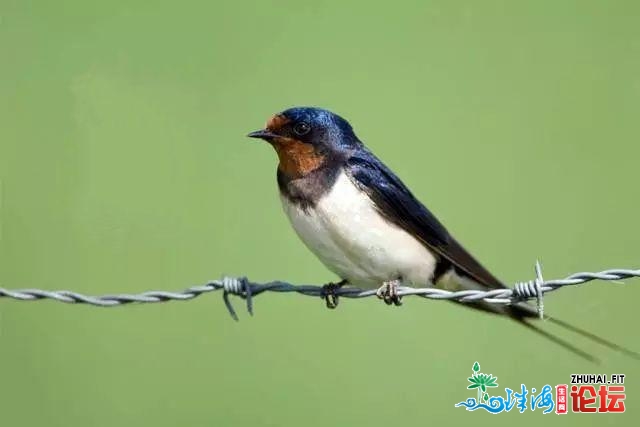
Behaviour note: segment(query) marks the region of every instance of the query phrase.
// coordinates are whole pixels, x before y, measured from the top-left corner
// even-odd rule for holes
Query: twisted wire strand
[[[193,286],[179,292],[159,291],[149,291],[137,294],[117,294],[97,296],[90,296],[67,290],[52,291],[39,289],[19,289],[11,290],[0,287],[0,298],[8,298],[21,301],[31,301],[47,299],[68,303],[85,304],[101,307],[112,307],[135,303],[157,303],[171,301],[184,301],[191,300],[207,293],[222,290],[223,301],[232,318],[239,319],[230,299],[229,295],[236,295],[246,300],[246,309],[253,316],[253,297],[266,292],[286,293],[291,292],[314,297],[325,297],[327,292],[322,286],[308,285],[295,285],[281,281],[274,281],[266,283],[254,283],[243,277],[224,277],[219,280],[213,280],[203,285]],[[418,296],[429,299],[458,301],[464,303],[483,301],[495,304],[511,304],[536,299],[539,317],[544,315],[543,294],[565,287],[578,285],[595,280],[614,281],[640,276],[640,269],[611,269],[598,272],[582,272],[573,274],[563,279],[543,280],[541,265],[537,262],[535,268],[536,278],[529,281],[516,283],[513,288],[482,290],[449,291],[435,288],[422,288],[402,287],[398,289],[398,296]],[[337,296],[347,298],[364,298],[376,295],[376,289],[368,290],[350,287],[343,287],[332,292]]]

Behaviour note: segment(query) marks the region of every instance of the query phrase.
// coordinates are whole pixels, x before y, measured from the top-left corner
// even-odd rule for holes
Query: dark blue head
[[[270,119],[263,130],[250,133],[249,136],[266,140],[272,143],[281,140],[294,140],[313,146],[317,152],[328,152],[353,147],[360,143],[351,126],[345,119],[327,110],[314,107],[294,107],[277,114]]]

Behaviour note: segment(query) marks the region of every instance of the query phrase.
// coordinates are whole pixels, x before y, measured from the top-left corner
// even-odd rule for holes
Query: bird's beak
[[[268,141],[272,139],[277,137],[278,136],[265,129],[261,129],[250,133],[247,136],[251,138],[257,138],[262,139]]]

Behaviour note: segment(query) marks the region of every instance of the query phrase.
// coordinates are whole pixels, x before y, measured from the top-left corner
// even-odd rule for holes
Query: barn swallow
[[[334,291],[341,286],[350,285],[377,290],[378,297],[388,304],[401,305],[398,286],[431,286],[452,291],[475,289],[483,290],[505,288],[504,284],[486,269],[452,236],[438,219],[418,200],[401,180],[362,143],[347,120],[327,110],[313,107],[295,107],[274,115],[263,129],[249,133],[248,137],[263,139],[274,148],[278,156],[277,181],[284,210],[298,236],[326,267],[340,278],[340,282],[324,285],[327,306],[334,309],[338,301]],[[509,305],[499,305],[482,301],[464,304],[477,309],[510,317],[585,358],[594,360],[593,356],[531,324],[528,320],[537,317],[537,310],[525,302]],[[640,357],[635,353],[560,320],[549,317],[555,323],[614,349]]]

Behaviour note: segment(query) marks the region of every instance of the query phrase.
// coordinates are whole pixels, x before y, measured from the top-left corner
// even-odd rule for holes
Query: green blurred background
[[[301,245],[282,214],[275,181],[276,159],[269,146],[244,138],[274,113],[292,105],[319,105],[348,117],[361,138],[402,177],[471,251],[508,283],[532,278],[534,260],[540,258],[550,279],[578,271],[640,266],[638,167],[640,127],[640,4],[632,1],[462,1],[366,2],[318,1],[242,2],[42,1],[0,0],[0,179],[1,201],[0,288],[68,289],[90,294],[181,289],[225,274],[319,284],[335,278]],[[639,363],[544,324],[604,360],[601,367],[585,362],[512,323],[446,303],[407,298],[402,309],[390,308],[376,300],[343,300],[337,311],[326,310],[322,300],[294,295],[266,294],[256,299],[255,318],[249,318],[236,298],[242,321],[231,321],[217,293],[193,301],[106,309],[49,302],[0,302],[0,426],[175,426],[428,425],[434,422],[538,425],[541,411],[498,415],[464,411],[453,404],[476,395],[465,388],[474,360],[498,378],[499,388],[566,383],[571,373],[626,373],[627,413],[620,416],[547,415],[544,423],[580,425],[637,425],[640,402]],[[601,282],[548,295],[544,303],[549,312],[640,351],[635,311],[640,297],[640,281],[628,280],[625,285]]]

